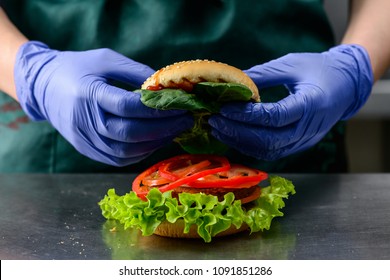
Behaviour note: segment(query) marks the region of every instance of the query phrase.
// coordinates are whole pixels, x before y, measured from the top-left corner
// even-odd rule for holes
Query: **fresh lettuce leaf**
[[[253,207],[247,210],[242,206],[240,201],[234,200],[234,194],[230,193],[226,194],[223,201],[218,201],[217,197],[200,193],[193,194],[187,193],[180,193],[178,199],[171,197],[171,192],[161,193],[157,188],[153,188],[147,196],[147,201],[142,200],[132,191],[122,196],[117,195],[114,189],[109,189],[107,194],[99,203],[103,216],[107,219],[116,220],[123,224],[125,229],[131,227],[138,228],[144,236],[152,235],[155,230],[162,221],[166,220],[174,224],[179,218],[183,220],[185,225],[184,232],[188,232],[192,225],[196,225],[198,234],[203,238],[205,242],[210,242],[215,235],[227,229],[232,225],[238,228],[244,223],[248,225],[252,233],[255,232],[269,229],[273,218],[283,216],[283,213],[279,210],[285,206],[284,199],[295,193],[295,189],[291,181],[278,176],[270,176],[270,185],[266,187],[262,188],[261,196],[254,203]]]
[[[245,221],[249,226],[252,232],[256,232],[264,229],[269,230],[271,223],[273,218],[285,215],[279,210],[285,207],[284,199],[286,199],[291,195],[295,194],[295,190],[294,186],[291,181],[288,180],[279,176],[270,176],[270,187],[262,188],[262,192],[260,197],[254,202],[256,206],[247,211]]]
[[[141,94],[141,102],[145,105],[152,108],[163,110],[178,109],[192,111],[194,118],[194,126],[189,130],[182,133],[174,140],[187,152],[193,154],[205,153],[208,154],[222,154],[229,148],[211,135],[211,129],[208,123],[208,118],[211,114],[218,113],[222,104],[227,102],[240,101],[250,101],[252,94],[249,88],[241,84],[229,83],[221,83],[203,82],[195,85],[191,93],[186,92],[181,89],[163,89],[156,91],[143,89],[136,91]]]

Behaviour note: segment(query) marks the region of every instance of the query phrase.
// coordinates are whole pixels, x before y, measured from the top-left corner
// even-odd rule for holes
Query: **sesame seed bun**
[[[151,87],[161,86],[165,88],[192,88],[192,85],[201,82],[221,82],[242,84],[248,87],[252,92],[252,100],[259,102],[260,100],[259,92],[257,87],[250,77],[241,70],[237,68],[224,63],[207,60],[192,60],[188,61],[184,61],[175,63],[167,66],[157,71],[145,81],[141,88],[144,89]]]

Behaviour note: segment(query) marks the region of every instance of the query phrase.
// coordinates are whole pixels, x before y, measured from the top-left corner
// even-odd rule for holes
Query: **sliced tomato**
[[[177,162],[172,162],[161,166],[159,170],[161,176],[164,177],[168,173],[170,178],[177,178],[170,183],[159,188],[163,192],[171,190],[176,188],[180,186],[187,185],[195,180],[206,176],[212,174],[220,172],[228,171],[230,168],[230,164],[226,158],[218,156],[212,156],[208,155],[206,156],[192,155],[191,160],[186,162],[191,168],[186,169],[183,173],[181,164]],[[203,160],[207,156],[208,160]],[[194,162],[199,161],[198,164]],[[173,168],[175,165],[177,169]]]
[[[173,162],[166,164],[159,169],[159,174],[160,172],[161,177],[165,178],[169,180],[174,181],[186,176],[188,176],[195,173],[205,169],[207,167],[211,165],[211,162],[208,160],[204,160],[197,163],[188,162],[184,162],[189,165],[184,167],[181,165],[184,163]]]
[[[210,188],[214,187],[223,188],[246,188],[251,187],[255,185],[268,178],[267,173],[241,165],[233,164],[230,169],[226,172],[221,172],[209,175],[198,179],[189,183],[189,186],[196,188]]]
[[[133,182],[132,187],[133,191],[141,198],[144,199],[147,194],[152,187],[158,187],[161,192],[165,192],[186,184],[199,178],[215,173],[230,170],[230,163],[225,157],[209,155],[198,155],[184,154],[186,155],[181,155],[159,162],[138,175]]]
[[[173,158],[171,161],[160,167],[159,171],[161,176],[170,180],[174,181],[182,178],[188,176],[193,175],[201,171],[209,170],[207,173],[212,174],[218,172],[226,171],[230,169],[230,164],[228,160],[224,157],[212,155],[184,155]]]
[[[238,164],[230,165],[229,161],[225,157],[210,155],[197,155],[185,154],[162,161],[154,165],[137,176],[133,182],[132,189],[140,198],[145,200],[147,194],[151,188],[158,188],[162,192],[170,191],[176,188],[184,186],[194,188],[248,188],[256,185],[268,177],[267,173]],[[251,195],[251,199],[257,195]]]
[[[168,179],[167,179],[161,176],[160,177],[159,171],[156,171],[149,175],[144,177],[142,180],[142,184],[153,187],[157,186],[161,186],[169,183],[173,181]]]
[[[156,179],[157,178],[161,178],[165,180],[167,179],[161,177],[158,172],[159,168],[167,162],[163,161],[156,164],[155,164],[138,175],[134,180],[132,184],[132,190],[142,199],[146,200],[146,196],[149,191],[151,187],[155,187],[157,185],[149,185],[144,182],[145,178],[147,183],[152,178]]]
[[[164,89],[165,88],[161,85],[149,85],[147,88],[147,90],[156,91]]]

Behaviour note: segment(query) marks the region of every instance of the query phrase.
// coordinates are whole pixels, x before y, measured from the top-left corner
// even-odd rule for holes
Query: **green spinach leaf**
[[[245,102],[250,101],[252,93],[248,87],[239,84],[231,83],[222,83],[202,82],[194,86],[193,90],[189,93],[181,89],[164,89],[156,91],[146,90],[142,89],[137,91],[141,94],[141,102],[145,105],[152,108],[163,110],[178,109],[191,111],[194,116],[194,126],[189,130],[184,132],[175,139],[186,152],[194,154],[199,153],[218,154],[222,154],[226,151],[228,147],[216,139],[211,134],[211,129],[207,121],[210,114],[218,113],[222,104],[228,102],[244,101]]]

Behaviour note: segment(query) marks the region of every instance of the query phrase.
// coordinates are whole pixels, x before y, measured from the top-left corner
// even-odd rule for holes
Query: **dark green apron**
[[[156,69],[180,60],[204,58],[225,62],[245,69],[292,52],[322,52],[333,45],[333,37],[320,0],[280,0],[276,1],[258,0],[132,0],[4,0],[2,5],[13,22],[29,39],[43,41],[53,49],[66,50],[84,50],[105,47],[113,49],[135,60],[146,64]],[[0,92],[0,172],[138,172],[153,163],[169,156],[183,152],[179,147],[173,144],[158,151],[143,162],[123,168],[116,168],[90,160],[81,155],[70,145],[46,122],[31,122],[13,100]],[[263,162],[241,155],[235,151],[231,151],[227,154],[232,160],[257,167],[270,172],[335,172],[346,171],[343,124],[338,124],[319,144],[307,151],[273,162]],[[283,87],[261,90],[261,95],[264,102],[274,101],[286,94]]]

